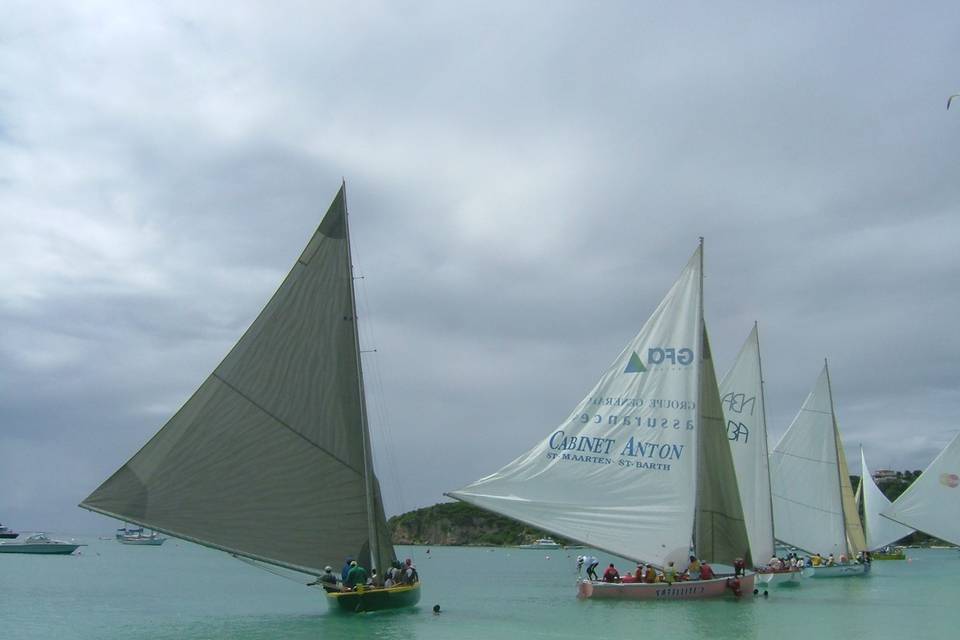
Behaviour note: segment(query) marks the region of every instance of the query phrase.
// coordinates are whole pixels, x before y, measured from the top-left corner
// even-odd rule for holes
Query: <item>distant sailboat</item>
[[[802,577],[802,570],[790,567],[775,569],[764,564],[775,555],[774,529],[771,494],[767,438],[765,401],[758,331],[756,322],[731,368],[722,379],[719,387],[727,427],[727,435],[737,476],[737,481],[750,545],[751,555],[758,568],[758,580],[767,584],[797,583]]]
[[[342,186],[320,225],[282,284],[244,335],[186,403],[142,449],[80,504],[84,508],[245,558],[319,576],[327,565],[338,566],[348,556],[383,574],[396,559],[384,515],[380,490],[373,470],[359,347],[345,190]],[[363,590],[328,594],[339,607],[353,612],[413,605],[420,599],[420,583],[395,588]]]
[[[880,513],[884,517],[960,547],[960,434],[958,434],[930,464],[924,472],[890,505]]]
[[[864,452],[861,446],[861,480],[858,492],[862,499],[864,518],[864,529],[866,544],[866,550],[871,552],[873,559],[901,559],[906,556],[901,552],[899,553],[879,552],[897,541],[913,533],[913,529],[905,526],[881,516],[881,512],[888,507],[891,503],[875,483],[866,462]]]
[[[674,285],[637,335],[565,421],[542,442],[500,470],[447,495],[595,548],[665,569],[672,562],[676,571],[686,569],[691,548],[705,561],[732,564],[737,557],[749,559],[749,546],[703,315],[702,313],[702,245],[693,255]],[[579,597],[643,599],[684,599],[714,597],[753,588],[754,573],[747,573],[740,581],[733,577],[668,583],[608,583],[585,581],[578,583]]]
[[[853,563],[865,546],[864,534],[855,502],[846,460],[835,415],[828,368],[826,360],[817,382],[788,429],[769,457],[775,527],[777,539],[810,553],[826,557],[833,555],[837,565],[815,567],[814,577],[862,575],[868,572],[869,564]],[[840,564],[841,557],[849,562]]]

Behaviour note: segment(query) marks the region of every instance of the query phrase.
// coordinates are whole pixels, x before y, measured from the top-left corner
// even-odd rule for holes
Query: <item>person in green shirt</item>
[[[362,586],[366,585],[368,576],[367,572],[363,567],[358,565],[356,561],[351,561],[351,567],[347,575],[347,579],[343,584],[350,589],[354,589],[358,586]]]

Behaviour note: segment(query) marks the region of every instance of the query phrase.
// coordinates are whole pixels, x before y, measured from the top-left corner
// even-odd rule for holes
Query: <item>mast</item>
[[[354,343],[357,367],[357,373],[361,427],[362,432],[365,496],[368,532],[368,544],[370,556],[370,567],[373,572],[378,569],[377,555],[379,551],[377,536],[375,505],[373,493],[372,453],[367,415],[359,338],[359,327],[354,282],[354,276],[349,227],[349,214],[346,197],[345,179],[343,183],[344,199],[344,223],[347,247],[347,255],[350,278],[351,317],[354,327]]]
[[[848,558],[851,554],[850,545],[847,531],[846,522],[847,515],[843,503],[843,493],[840,458],[840,447],[838,443],[839,434],[837,430],[834,404],[832,394],[832,385],[830,378],[827,360],[825,357],[824,361],[827,380],[827,386],[830,404],[831,420],[833,429],[834,441],[834,446],[837,464],[837,488],[841,498],[840,500],[841,512],[844,530],[844,543],[846,547]]]
[[[695,441],[696,445],[694,449],[697,457],[694,467],[695,473],[699,476],[701,462],[700,457],[700,441],[702,437],[703,422],[702,418],[703,392],[703,385],[702,381],[706,343],[706,333],[704,327],[704,307],[703,286],[704,274],[703,263],[704,237],[699,236],[699,276],[697,321],[696,330],[699,335],[699,353],[696,379],[697,391],[697,403]],[[696,535],[700,501],[699,486],[700,478],[696,477],[694,483],[695,489],[694,494],[693,525],[691,536],[694,553],[698,555]]]
[[[759,335],[758,324],[755,320],[754,327],[757,337],[757,347],[758,367],[760,378],[760,388],[763,426],[764,459],[767,467],[768,499],[770,507],[771,527],[771,548],[776,549],[775,522],[773,518],[772,485],[769,466],[769,453],[767,437],[767,423],[763,373],[762,372],[762,359],[760,355]],[[756,557],[753,562],[757,562]]]

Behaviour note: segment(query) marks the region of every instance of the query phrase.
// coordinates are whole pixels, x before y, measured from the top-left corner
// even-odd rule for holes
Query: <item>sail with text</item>
[[[693,255],[675,283],[642,328],[568,417],[536,446],[498,471],[447,495],[614,554],[663,566],[671,560],[684,567],[692,543],[706,560],[729,563],[749,550],[703,316],[702,301],[702,245]]]
[[[758,330],[755,324],[732,366],[720,383],[720,392],[725,416],[728,439],[737,475],[737,480],[753,558],[762,563],[774,555],[774,539],[765,409]]]

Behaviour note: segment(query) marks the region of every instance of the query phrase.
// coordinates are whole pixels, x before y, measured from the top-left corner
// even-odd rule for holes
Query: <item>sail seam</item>
[[[842,512],[833,511],[825,509],[811,505],[798,501],[787,498],[778,494],[773,494],[776,498],[811,509],[834,515],[838,515],[843,516]]]
[[[827,461],[809,457],[803,456],[796,454],[782,451],[778,451],[774,450],[774,455],[782,455],[814,462],[823,464],[834,465],[838,464],[834,461]]]
[[[215,378],[225,385],[235,393],[247,401],[272,419],[280,425],[349,469],[357,473],[362,473],[352,467],[353,466],[332,453],[300,432],[258,403],[229,382],[224,379],[214,372],[211,377]]]

